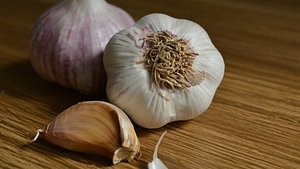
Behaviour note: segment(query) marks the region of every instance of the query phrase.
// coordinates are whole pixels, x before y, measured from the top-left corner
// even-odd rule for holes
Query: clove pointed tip
[[[35,132],[37,133],[33,136],[34,137],[30,139],[30,143],[32,143],[36,141],[40,136],[40,134],[45,132],[45,130],[43,129],[39,129]]]

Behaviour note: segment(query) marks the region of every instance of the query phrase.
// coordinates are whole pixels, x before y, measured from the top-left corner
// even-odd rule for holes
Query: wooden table
[[[29,60],[30,55],[28,50],[30,33],[33,25],[39,15],[58,0],[3,0],[0,4],[0,130],[0,168],[132,168],[146,168],[147,162],[151,161],[153,150],[157,140],[164,130],[168,130],[159,150],[159,156],[169,168],[179,169],[239,168],[300,169],[300,163],[300,2],[296,0],[191,0],[156,0],[148,1],[132,0],[128,1],[120,0],[110,0],[108,1],[123,8],[131,14],[136,20],[147,14],[157,12],[165,13],[175,17],[188,19],[197,22],[206,29],[215,45],[223,55],[226,65],[225,77],[221,84],[209,109],[202,115],[192,120],[184,122],[176,122],[155,130],[144,129],[136,126],[136,131],[140,140],[142,155],[141,159],[130,164],[122,163],[112,166],[110,161],[97,156],[73,152],[60,148],[44,141],[38,141],[29,145],[29,135],[37,129],[45,126],[60,112],[66,108],[80,101],[89,100],[105,100],[105,96],[86,96],[72,90],[42,80],[34,71]]]

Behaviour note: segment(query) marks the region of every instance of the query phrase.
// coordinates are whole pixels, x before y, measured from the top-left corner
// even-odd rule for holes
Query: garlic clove
[[[113,164],[126,160],[130,161],[139,156],[140,144],[135,132],[134,128],[130,120],[123,111],[110,103],[98,101],[90,101],[86,102],[82,102],[68,108],[60,114],[44,129],[37,130],[37,135],[31,140],[34,141],[41,137],[54,144],[60,146],[69,150],[94,154],[112,159]]]
[[[30,48],[31,54],[31,62],[36,72],[43,78],[49,81],[57,83],[61,85],[75,89],[82,93],[93,94],[101,92],[105,92],[106,76],[103,65],[102,59],[104,50],[107,43],[113,34],[135,23],[131,16],[122,9],[108,3],[104,0],[64,0],[59,3],[48,10],[39,18],[32,31]]]
[[[115,34],[110,40],[106,48],[103,60],[107,77],[107,89],[106,91],[109,101],[124,110],[131,119],[140,126],[147,128],[158,128],[174,121],[189,120],[194,118],[206,111],[210,105],[217,89],[221,82],[224,75],[225,65],[221,54],[214,46],[205,30],[197,23],[183,19],[174,18],[164,14],[156,14],[158,13],[145,16],[136,22],[136,24]]]
[[[161,142],[164,136],[167,132],[166,130],[161,136],[158,141],[155,147],[155,149],[153,155],[153,161],[149,163],[148,162],[148,166],[147,164],[148,169],[167,169],[167,168],[162,161],[158,158],[157,153],[158,155],[158,149]]]

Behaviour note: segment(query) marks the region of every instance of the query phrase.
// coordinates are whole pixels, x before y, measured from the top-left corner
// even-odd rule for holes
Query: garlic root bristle
[[[148,36],[144,37],[144,41],[148,46],[148,47],[144,55],[145,57],[145,65],[151,73],[153,83],[159,88],[165,88],[174,90],[179,89],[187,89],[188,87],[197,85],[201,83],[205,76],[204,71],[194,70],[192,65],[195,59],[198,54],[193,52],[185,40],[181,39],[174,35],[166,31],[162,31],[160,32],[155,32]]]

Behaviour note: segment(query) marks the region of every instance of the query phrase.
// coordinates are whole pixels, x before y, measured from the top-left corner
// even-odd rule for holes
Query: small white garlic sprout
[[[158,153],[158,149],[161,142],[164,136],[167,132],[166,130],[161,136],[158,141],[155,147],[155,149],[153,155],[153,161],[149,163],[148,163],[147,167],[149,168],[147,169],[167,169],[167,168],[158,157],[157,155]]]

